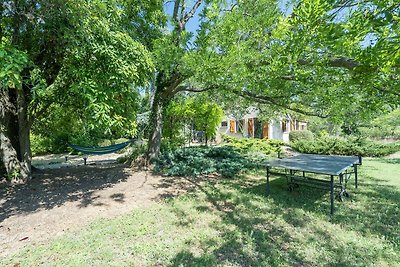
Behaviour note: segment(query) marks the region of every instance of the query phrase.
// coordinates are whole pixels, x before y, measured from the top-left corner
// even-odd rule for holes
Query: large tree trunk
[[[32,156],[30,142],[30,123],[28,120],[28,104],[26,99],[26,95],[23,89],[18,91],[17,103],[18,111],[17,109],[18,125],[18,135],[19,143],[20,161],[28,171],[30,174],[31,170],[31,161]]]
[[[1,88],[2,92],[0,93],[2,107],[0,111],[0,157],[8,176],[12,183],[23,183],[28,181],[31,177],[31,159],[29,134],[30,130],[30,126],[27,120],[27,104],[22,90],[17,93],[15,89],[6,90]]]
[[[163,121],[163,100],[161,96],[161,93],[157,90],[154,98],[152,108],[150,120],[150,133],[148,145],[147,158],[147,162],[150,163],[156,158],[158,157],[160,151],[162,135]]]
[[[0,155],[2,159],[3,163],[9,179],[10,179],[11,183],[24,183],[28,181],[31,177],[30,168],[28,168],[28,164],[19,161],[18,158],[17,152],[14,148],[11,142],[10,138],[8,138],[7,133],[5,127],[2,123],[0,126]]]
[[[158,156],[160,152],[161,143],[162,139],[163,121],[163,113],[169,102],[173,97],[176,93],[175,90],[177,86],[181,83],[181,76],[177,74],[167,79],[162,72],[157,74],[155,84],[155,93],[152,105],[150,120],[150,126],[148,146],[146,157],[147,164],[152,163]]]

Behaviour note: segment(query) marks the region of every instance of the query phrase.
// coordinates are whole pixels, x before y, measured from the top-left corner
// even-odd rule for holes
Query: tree
[[[164,143],[168,142],[168,146],[173,147],[180,146],[184,144],[188,137],[192,138],[191,134],[193,130],[198,131],[202,131],[206,141],[211,139],[216,136],[217,126],[219,126],[223,117],[223,111],[221,107],[213,101],[208,98],[208,95],[200,94],[194,95],[190,94],[181,97],[177,97],[169,103],[163,115],[164,119],[163,131]]]
[[[153,71],[153,65],[149,54],[145,46],[140,43],[145,40],[138,33],[135,41],[132,29],[128,34],[123,27],[126,17],[115,1],[53,1],[6,1],[1,5],[0,36],[1,41],[0,60],[5,63],[1,65],[0,76],[4,77],[1,87],[4,102],[1,115],[1,153],[7,172],[15,174],[15,180],[19,179],[25,181],[29,179],[31,170],[30,129],[35,119],[46,114],[50,106],[74,102],[82,110],[90,111],[93,122],[107,124],[115,123],[118,119],[125,120],[117,116],[126,110],[125,100],[134,102],[135,96],[134,85],[144,84],[147,78]]]
[[[22,80],[19,89],[14,90],[12,84],[2,85],[9,95],[9,101],[19,115],[8,112],[4,121],[14,121],[5,125],[5,136],[17,136],[18,140],[9,139],[20,162],[26,162],[29,170],[29,127],[23,127],[45,112],[54,101],[63,103],[76,98],[94,114],[93,118],[109,123],[116,119],[109,114],[118,114],[125,101],[112,101],[129,95],[133,87],[151,80],[154,90],[150,120],[151,127],[147,155],[149,161],[157,157],[160,150],[164,112],[171,100],[182,91],[195,92],[214,91],[225,96],[235,95],[278,109],[287,109],[295,112],[340,120],[345,117],[354,119],[370,117],[377,110],[392,109],[400,104],[399,82],[400,50],[398,41],[400,24],[398,15],[400,7],[397,1],[375,0],[350,1],[346,0],[290,0],[288,11],[284,12],[279,1],[267,0],[248,1],[198,0],[183,0],[165,1],[171,8],[164,12],[161,0],[142,1],[136,0],[98,0],[92,1],[74,0],[66,2],[59,0],[43,1],[6,1],[2,6],[1,30],[2,44],[7,45],[17,54],[26,55],[27,61],[18,63],[22,68],[9,77]],[[188,23],[194,19],[196,14],[201,18],[195,35],[187,29]],[[135,102],[137,98],[131,97],[128,102]]]
[[[191,6],[185,1],[175,0],[171,16],[173,30],[155,42],[153,53],[157,69],[156,90],[152,110],[152,120],[153,130],[150,137],[148,155],[150,159],[156,157],[159,151],[162,134],[162,111],[171,99],[181,91],[205,91],[214,89],[223,94],[233,94],[280,109],[287,109],[305,114],[331,118],[336,121],[346,117],[357,119],[370,117],[376,110],[398,105],[400,101],[398,68],[400,64],[399,44],[396,40],[399,35],[399,4],[394,1],[345,1],[312,0],[293,1],[290,14],[285,14],[279,7],[277,1],[268,0],[252,1],[235,1],[228,3],[221,1],[194,1]],[[192,35],[185,30],[188,22],[200,8],[202,21],[192,44]]]

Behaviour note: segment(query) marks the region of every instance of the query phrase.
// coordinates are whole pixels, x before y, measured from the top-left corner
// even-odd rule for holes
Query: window
[[[222,121],[221,123],[221,127],[227,127],[228,126],[227,121]]]

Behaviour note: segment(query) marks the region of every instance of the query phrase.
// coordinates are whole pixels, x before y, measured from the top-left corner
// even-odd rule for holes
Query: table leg
[[[358,186],[358,173],[357,166],[359,165],[355,164],[357,165],[354,165],[354,169],[355,181],[355,187],[357,190]]]
[[[269,174],[270,176],[269,171],[269,167],[267,167],[267,168],[266,172],[267,171],[266,175],[267,181],[266,189],[266,193],[268,196],[270,191],[269,178]]]
[[[294,171],[290,170],[290,183],[293,183],[293,172]]]
[[[330,192],[331,208],[331,215],[333,215],[334,211],[334,177],[335,176],[331,175],[330,188]]]

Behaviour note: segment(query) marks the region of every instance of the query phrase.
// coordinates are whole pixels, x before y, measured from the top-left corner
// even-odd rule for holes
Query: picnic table
[[[305,185],[330,189],[331,214],[334,214],[334,194],[335,188],[339,188],[338,198],[342,201],[344,197],[349,197],[349,194],[346,190],[347,183],[354,173],[355,187],[356,189],[358,186],[358,172],[357,167],[362,164],[362,158],[358,156],[318,155],[312,154],[301,154],[291,157],[264,162],[267,172],[267,186],[266,190],[268,195],[270,192],[270,186],[269,181],[272,174],[285,176],[287,178],[288,186],[288,190],[292,191],[301,184]],[[317,178],[314,176],[330,177],[330,179],[325,179]],[[310,173],[317,174],[312,177],[309,176]],[[338,177],[337,181],[335,181],[335,177]]]

